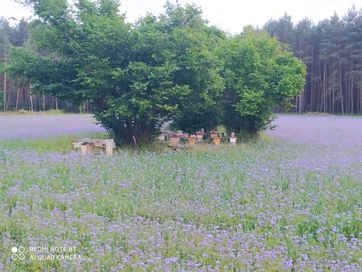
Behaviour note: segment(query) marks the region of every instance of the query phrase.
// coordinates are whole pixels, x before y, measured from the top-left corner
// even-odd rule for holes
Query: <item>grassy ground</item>
[[[0,115],[8,115],[6,116],[13,115],[40,115],[44,114],[49,115],[55,115],[64,114],[66,113],[62,110],[57,110],[39,111],[32,111],[24,110],[20,110],[18,111],[0,112]]]
[[[120,150],[113,158],[101,155],[89,156],[63,152],[69,150],[69,137],[56,139],[8,142],[0,142],[0,271],[292,271],[360,271],[362,258],[361,245],[362,224],[361,220],[362,166],[353,156],[359,149],[345,149],[338,151],[325,146],[282,143],[265,138],[261,141],[235,147],[223,146],[218,148],[204,147],[194,150],[153,152]],[[24,251],[23,260],[11,255],[14,245]],[[331,155],[343,157],[348,155],[353,159],[346,161],[339,161]],[[59,252],[53,252],[51,247],[62,247]]]
[[[0,140],[0,146],[5,149],[17,151],[26,150],[33,150],[37,152],[44,153],[52,152],[67,153],[72,152],[73,148],[72,142],[79,139],[86,138],[104,139],[108,138],[108,134],[101,132],[93,132],[91,133],[82,133],[71,135],[66,135],[48,138],[38,138],[30,139],[24,140],[26,139],[6,140]]]

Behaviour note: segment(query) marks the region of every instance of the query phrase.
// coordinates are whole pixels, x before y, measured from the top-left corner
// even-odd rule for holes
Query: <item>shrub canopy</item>
[[[101,0],[94,2],[87,0],[77,0],[74,7],[70,7],[67,1],[25,0],[26,4],[32,6],[38,18],[31,23],[31,49],[13,48],[10,71],[31,81],[34,91],[53,94],[58,97],[77,103],[88,102],[92,112],[100,123],[113,134],[118,143],[131,143],[135,141],[139,144],[150,142],[159,132],[162,125],[168,121],[172,121],[175,127],[191,133],[200,128],[210,129],[223,123],[229,130],[252,133],[264,128],[270,122],[272,110],[275,106],[285,103],[302,89],[305,73],[303,64],[283,49],[281,44],[264,33],[252,30],[241,35],[230,37],[217,28],[208,26],[207,22],[203,19],[201,10],[193,5],[180,6],[166,2],[165,13],[157,17],[150,14],[140,19],[134,24],[127,23],[124,16],[118,12],[118,2],[114,0]]]

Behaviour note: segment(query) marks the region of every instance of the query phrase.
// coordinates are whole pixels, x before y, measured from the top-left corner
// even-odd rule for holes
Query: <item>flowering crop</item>
[[[281,116],[278,121],[281,126],[268,134],[283,140],[261,142],[234,147],[226,146],[190,152],[169,152],[159,153],[121,151],[112,157],[101,155],[82,156],[78,154],[41,153],[0,148],[0,271],[115,271],[341,271],[361,271],[362,259],[362,202],[362,137],[350,144],[351,137],[362,134],[362,118],[344,118],[343,122],[354,123],[335,129],[330,123],[336,117],[326,118],[317,126],[311,123],[321,119]],[[74,247],[81,260],[47,260],[31,259],[30,247]],[[12,259],[10,249],[15,246],[25,247],[25,260]],[[299,120],[303,123],[303,133],[291,133],[297,130]],[[339,138],[322,140],[326,136]],[[308,133],[309,140],[305,142],[304,137]],[[323,128],[329,129],[331,133],[325,133]]]
[[[0,140],[13,139],[25,139],[41,137],[42,138],[64,135],[105,131],[99,126],[95,125],[95,120],[90,115],[82,114],[63,114],[59,115],[0,115]]]

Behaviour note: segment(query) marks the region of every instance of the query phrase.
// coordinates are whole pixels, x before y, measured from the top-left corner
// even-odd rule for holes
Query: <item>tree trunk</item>
[[[6,95],[7,91],[7,74],[6,69],[4,73],[3,86],[3,111],[6,112],[7,99]],[[7,65],[6,48],[5,46],[4,53],[4,60],[5,66]]]
[[[17,90],[16,103],[15,111],[18,111],[19,100],[20,94],[20,85]]]
[[[42,96],[42,109],[44,113],[46,109],[46,98],[44,94]]]
[[[33,96],[31,92],[31,85],[29,82],[29,91],[28,89],[29,93],[30,108],[31,113],[32,112],[34,111]]]
[[[326,65],[326,63],[324,63],[323,85],[323,100],[322,98],[323,104],[323,110],[321,111],[326,112],[326,96],[327,80],[327,75],[326,68],[327,70]]]
[[[341,112],[343,116],[344,114],[344,106],[343,93],[343,89],[342,74],[342,64],[340,58],[339,59],[339,72],[340,80],[340,84],[339,88],[340,86],[341,102]]]

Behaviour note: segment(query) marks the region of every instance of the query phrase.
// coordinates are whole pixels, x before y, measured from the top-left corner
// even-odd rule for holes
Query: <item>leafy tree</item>
[[[220,123],[221,119],[221,111],[219,102],[223,88],[223,80],[220,74],[222,63],[214,52],[217,45],[225,38],[225,34],[215,28],[207,26],[205,21],[201,17],[201,10],[193,6],[188,5],[184,8],[178,5],[173,5],[169,3],[166,6],[166,16],[161,17],[161,24],[170,37],[177,67],[173,78],[174,84],[187,86],[190,91],[185,98],[184,103],[180,104],[178,113],[173,119],[173,126],[184,131],[192,133],[201,128],[212,129]]]
[[[220,48],[220,55],[224,60],[224,67],[223,74],[226,86],[223,99],[224,114],[223,121],[229,131],[235,131],[245,135],[254,135],[259,131],[267,126],[271,121],[273,116],[272,112],[275,107],[289,103],[290,99],[301,91],[304,85],[305,69],[304,64],[287,52],[277,40],[272,38],[264,32],[258,32],[248,27],[242,35],[226,40]]]
[[[18,47],[24,45],[28,37],[29,26],[27,22],[23,19],[21,19],[15,27],[9,28],[9,37],[11,44]]]
[[[284,14],[285,15],[277,20],[269,20],[264,27],[264,28],[270,35],[278,37],[279,41],[285,44],[291,44],[293,36],[293,25],[292,20],[290,15]]]
[[[123,15],[119,15],[117,1],[109,0],[102,0],[96,3],[86,0],[81,0],[76,3],[76,12],[71,12],[66,1],[29,0],[39,19],[33,23],[33,40],[37,47],[38,55],[34,57],[20,50],[14,53],[14,57],[27,58],[32,65],[18,65],[21,61],[14,60],[13,70],[19,74],[26,75],[32,80],[34,89],[76,102],[88,101],[96,118],[102,125],[113,133],[117,141],[147,143],[156,135],[164,122],[172,120],[182,120],[181,112],[186,110],[185,103],[201,106],[197,98],[202,97],[204,101],[208,101],[208,92],[221,90],[221,79],[214,64],[213,57],[207,49],[205,31],[200,29],[205,27],[197,9],[189,5],[184,8],[168,4],[166,14],[159,18],[149,15],[142,19],[135,26],[125,23]]]
[[[9,31],[10,27],[8,23],[4,18],[0,18],[0,68],[0,72],[2,76],[1,81],[2,85],[0,90],[2,95],[0,104],[1,110],[2,108],[5,112],[7,110],[8,92],[8,79],[6,70],[9,59],[9,50],[10,46],[9,37]]]
[[[20,48],[13,49],[11,69],[12,73],[31,80],[33,89],[37,92],[49,94],[77,103],[87,101],[97,120],[107,129],[114,134],[117,142],[144,144],[152,140],[166,121],[172,121],[175,127],[191,132],[201,128],[210,129],[223,122],[228,129],[253,134],[262,129],[270,122],[272,109],[276,106],[285,103],[302,88],[304,72],[302,64],[291,56],[278,42],[265,34],[249,29],[242,36],[229,37],[214,27],[209,27],[203,18],[201,10],[193,5],[181,6],[167,2],[165,14],[158,17],[149,14],[132,25],[125,22],[124,16],[118,12],[118,2],[114,0],[101,0],[94,2],[87,0],[77,0],[74,7],[70,8],[66,0],[24,0],[33,7],[38,19],[31,23],[31,40],[35,50]]]

